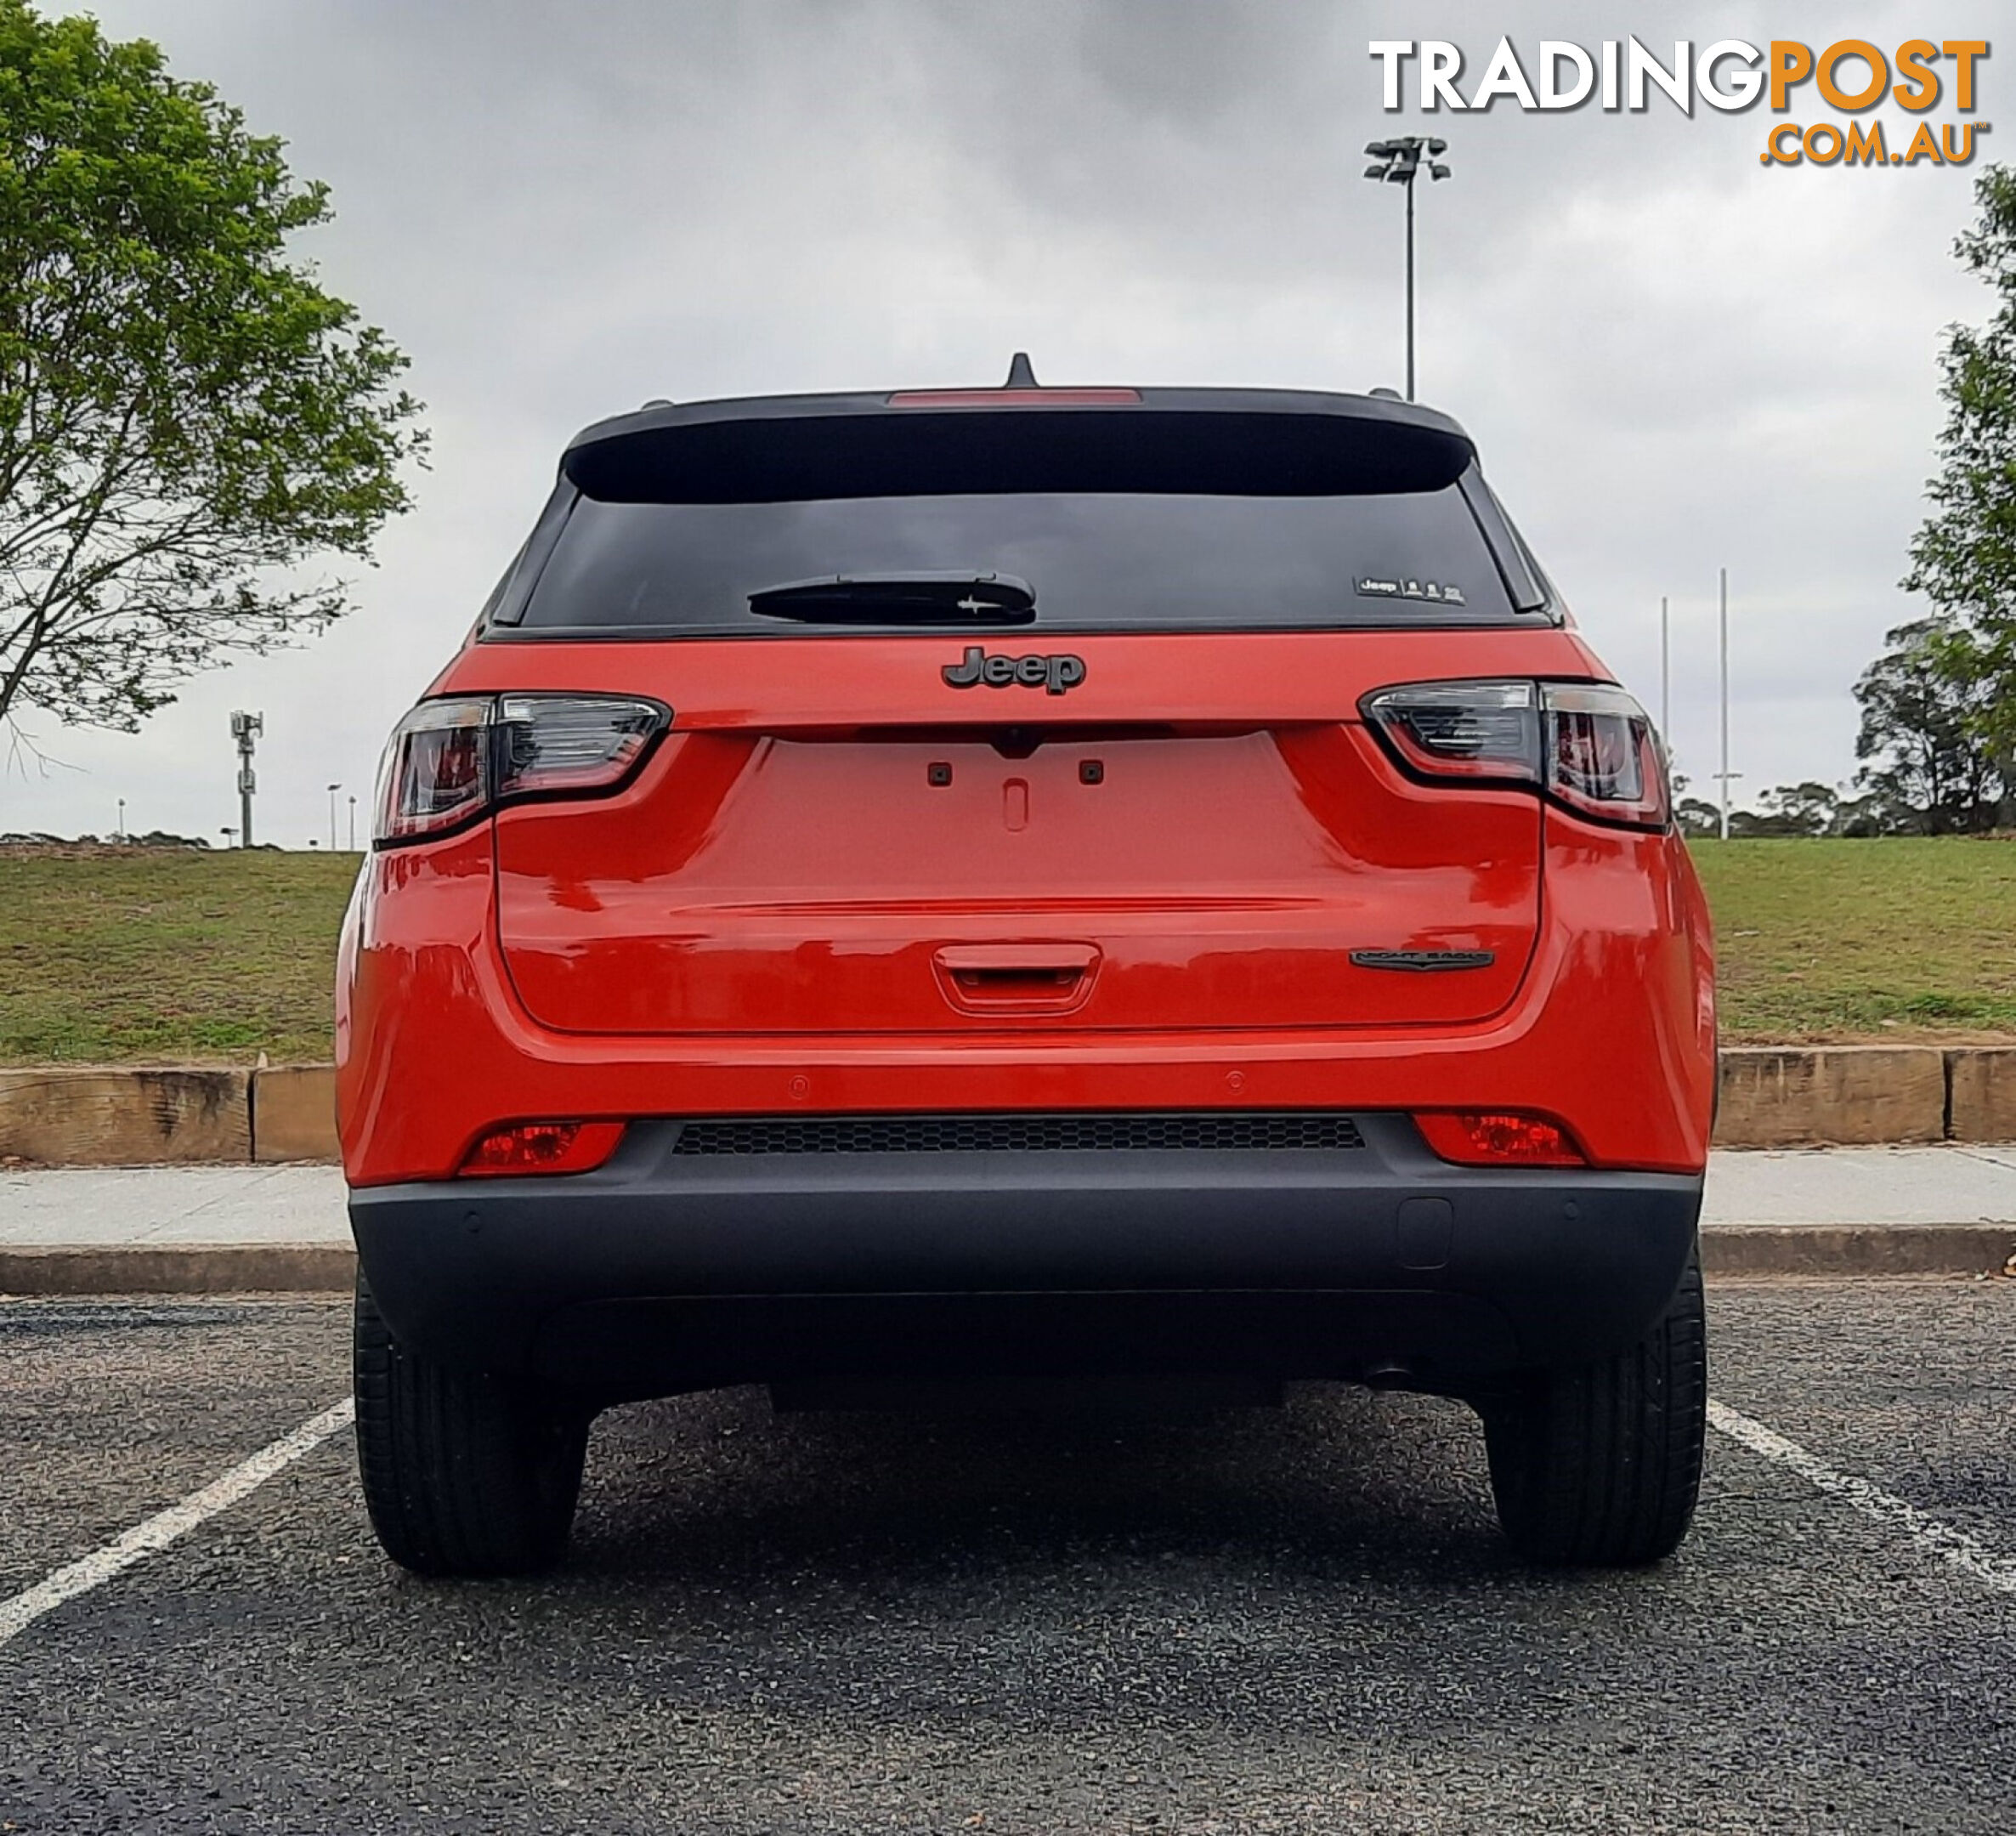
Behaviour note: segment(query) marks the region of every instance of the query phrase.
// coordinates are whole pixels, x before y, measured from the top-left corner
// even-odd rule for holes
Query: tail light
[[[663,725],[664,710],[652,702],[597,695],[507,695],[497,703],[498,751],[497,797],[571,794],[606,789],[625,779]]]
[[[1424,775],[1500,781],[1537,782],[1538,730],[1537,683],[1515,680],[1419,683],[1381,689],[1366,699],[1362,711],[1407,766]]]
[[[1532,785],[1578,814],[1595,820],[1656,830],[1668,820],[1669,802],[1664,760],[1648,716],[1629,694],[1611,684],[1513,680],[1420,683],[1381,689],[1364,698],[1361,710],[1405,768],[1426,779]]]
[[[1546,1118],[1515,1112],[1464,1111],[1419,1113],[1414,1119],[1430,1149],[1441,1159],[1459,1164],[1490,1165],[1583,1166],[1587,1159],[1565,1128]]]
[[[1649,717],[1631,696],[1611,685],[1551,683],[1543,685],[1542,694],[1547,718],[1548,791],[1579,813],[1656,829],[1668,822],[1669,803],[1665,764]]]
[[[660,703],[637,698],[595,694],[512,694],[496,698],[452,698],[422,702],[401,720],[388,742],[380,769],[374,842],[385,845],[430,838],[454,830],[503,802],[534,797],[590,795],[613,791],[628,779],[656,737],[670,724],[671,712]]]
[[[517,1125],[492,1131],[480,1139],[470,1151],[458,1171],[461,1177],[582,1173],[603,1164],[614,1153],[625,1131],[624,1124],[608,1122],[545,1121]]]

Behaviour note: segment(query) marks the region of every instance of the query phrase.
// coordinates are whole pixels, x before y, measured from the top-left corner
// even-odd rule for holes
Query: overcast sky
[[[1639,37],[1669,59],[1674,37],[1898,42],[1928,30],[1923,7],[1473,5],[1180,0],[746,0],[739,4],[326,0],[105,0],[93,10],[113,36],[154,37],[178,75],[208,79],[333,191],[336,219],[303,243],[326,283],[408,350],[435,435],[432,466],[357,585],[358,611],[303,649],[201,677],[134,738],[22,722],[59,764],[0,779],[0,830],[110,832],[122,796],[128,827],[210,835],[236,819],[229,711],[262,709],[260,837],[296,847],[327,831],[327,783],[365,802],[384,733],[449,655],[543,499],[559,449],[578,426],[650,398],[998,382],[1019,347],[1045,382],[1237,383],[1356,390],[1402,382],[1402,197],[1361,180],[1363,142],[1400,131],[1444,133],[1455,176],[1420,196],[1420,395],[1467,424],[1493,480],[1606,660],[1656,711],[1659,596],[1673,599],[1673,741],[1701,793],[1715,766],[1715,570],[1730,569],[1735,763],[1746,790],[1854,771],[1855,677],[1914,604],[1896,589],[1932,461],[1940,328],[1992,303],[1950,257],[1979,169],[1764,167],[1766,129],[1838,115],[1823,105],[1683,116],[1657,95],[1646,114],[1474,112],[1385,114],[1368,41],[1440,32],[1464,48],[1470,89],[1498,39]],[[1979,70],[1987,156],[2016,155],[1994,57]],[[1991,37],[1979,5],[1934,20],[1942,35]]]

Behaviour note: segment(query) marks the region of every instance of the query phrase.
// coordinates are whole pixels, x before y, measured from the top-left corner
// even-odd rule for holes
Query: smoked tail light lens
[[[1669,816],[1667,775],[1658,742],[1648,716],[1631,695],[1611,685],[1549,683],[1543,689],[1547,725],[1548,790],[1576,811],[1600,819],[1655,828],[1663,826]]]
[[[663,724],[663,710],[655,703],[600,695],[506,695],[496,705],[499,734],[497,796],[553,795],[603,789],[622,781]]]
[[[569,1174],[588,1171],[603,1164],[613,1155],[625,1132],[625,1124],[610,1122],[544,1121],[516,1125],[491,1131],[476,1142],[458,1170],[458,1176],[468,1177]]]
[[[1428,776],[1537,782],[1539,776],[1538,685],[1533,682],[1481,680],[1412,684],[1383,689],[1366,698],[1362,711],[1407,765]]]
[[[490,799],[490,721],[494,703],[487,698],[424,701],[403,717],[388,741],[381,765],[377,793],[374,839],[379,842],[416,839],[454,827],[487,808]]]
[[[501,803],[521,798],[591,794],[615,789],[628,779],[654,739],[671,723],[671,712],[660,703],[639,698],[596,694],[513,694],[500,697],[449,698],[420,703],[402,719],[388,743],[380,770],[374,839],[379,846],[424,839],[457,827]]]
[[[1509,1111],[1419,1112],[1413,1118],[1430,1148],[1442,1159],[1462,1165],[1584,1166],[1588,1160],[1564,1126],[1544,1117]]]
[[[1533,785],[1578,814],[1604,822],[1658,830],[1669,819],[1669,799],[1664,758],[1649,718],[1634,698],[1612,684],[1477,679],[1410,684],[1380,689],[1363,699],[1361,711],[1405,768],[1425,779]]]

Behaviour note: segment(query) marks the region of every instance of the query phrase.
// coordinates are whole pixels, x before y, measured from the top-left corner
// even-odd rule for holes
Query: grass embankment
[[[263,1049],[276,1061],[327,1058],[333,947],[357,858],[343,854],[108,850],[61,854],[0,849],[0,1062],[249,1062]],[[1724,1038],[1733,1042],[2016,1038],[2016,843],[1890,838],[1880,841],[1748,841],[1693,845],[1719,932]]]
[[[358,857],[342,853],[107,849],[65,853],[0,848],[0,1063],[250,1062],[263,1049],[276,1062],[329,1058],[334,949]]]
[[[1690,844],[1715,916],[1723,1034],[1730,1042],[1996,1039],[2016,1036],[2016,842],[1950,838],[1888,838],[1877,840],[1753,840]]]

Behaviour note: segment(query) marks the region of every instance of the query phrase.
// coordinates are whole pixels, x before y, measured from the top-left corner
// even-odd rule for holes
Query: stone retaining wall
[[[0,1070],[0,1156],[34,1164],[96,1165],[333,1160],[336,1157],[333,1067],[296,1064],[244,1070],[51,1068]],[[1722,1093],[1715,1138],[1719,1146],[1754,1148],[2016,1140],[2016,1048],[1904,1046],[1730,1047],[1722,1053]]]

